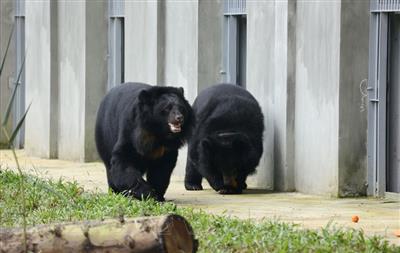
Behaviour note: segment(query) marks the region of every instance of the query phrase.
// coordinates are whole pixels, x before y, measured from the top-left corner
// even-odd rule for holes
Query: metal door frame
[[[224,0],[224,28],[223,51],[223,58],[224,70],[221,74],[225,74],[224,82],[238,84],[237,75],[237,69],[239,58],[238,46],[239,40],[238,42],[239,21],[240,17],[246,17],[247,14],[246,9],[246,0]]]
[[[107,88],[110,89],[116,85],[124,82],[124,56],[125,52],[124,47],[124,18],[125,0],[108,0],[109,27],[108,32],[108,81]]]
[[[14,16],[15,26],[15,45],[16,51],[15,55],[16,57],[15,66],[14,81],[16,83],[20,70],[21,74],[18,84],[19,86],[16,92],[15,100],[13,106],[13,129],[15,129],[19,121],[25,112],[25,68],[23,65],[25,58],[25,0],[17,0],[14,2],[15,10]],[[24,145],[25,127],[23,124],[16,136],[14,143],[14,148],[23,148]],[[17,86],[17,83],[13,84]]]
[[[367,87],[369,101],[368,110],[368,195],[380,197],[384,196],[386,192],[386,165],[387,133],[386,128],[387,120],[386,116],[387,108],[387,74],[388,68],[387,64],[388,58],[388,31],[389,14],[395,12],[400,12],[400,0],[371,0],[370,5],[370,9],[371,13],[370,18],[369,74],[368,89]]]

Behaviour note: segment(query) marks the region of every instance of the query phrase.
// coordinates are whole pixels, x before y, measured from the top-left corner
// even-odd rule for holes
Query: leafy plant
[[[23,230],[24,228],[24,245],[25,251],[27,250],[26,245],[26,239],[27,241],[26,232],[26,224],[27,226],[26,217],[27,215],[26,208],[25,183],[22,171],[20,167],[18,159],[15,150],[14,144],[14,140],[21,128],[24,122],[30,107],[29,105],[24,114],[19,120],[17,124],[11,133],[12,134],[8,133],[6,126],[9,120],[10,115],[11,111],[15,98],[17,90],[21,84],[20,80],[25,64],[25,57],[19,69],[17,78],[14,84],[14,88],[7,107],[6,112],[2,121],[2,126],[1,124],[2,131],[7,139],[7,143],[8,147],[12,150],[13,156],[16,163],[17,170],[21,176],[19,182],[19,186],[21,194],[22,204]],[[14,25],[9,36],[8,41],[4,55],[1,60],[0,73],[0,77],[2,75],[8,52],[10,47],[10,43],[12,39],[14,31]]]

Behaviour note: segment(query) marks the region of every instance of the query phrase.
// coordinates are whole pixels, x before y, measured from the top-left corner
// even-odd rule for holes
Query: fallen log
[[[88,221],[76,223],[67,223],[35,226],[27,229],[26,249],[30,252],[40,252],[44,253],[63,252],[133,252],[137,253],[152,252],[196,252],[198,244],[194,237],[193,231],[189,223],[180,215],[170,215],[155,217],[144,217],[128,219],[96,221]],[[0,228],[0,252],[3,253],[25,252],[24,247],[24,236],[23,229],[5,229]]]

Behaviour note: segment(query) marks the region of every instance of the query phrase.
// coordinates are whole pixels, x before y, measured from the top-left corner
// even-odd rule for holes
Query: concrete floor
[[[188,206],[205,210],[210,213],[230,215],[242,218],[252,218],[256,219],[269,218],[278,219],[287,222],[297,223],[306,228],[320,228],[331,222],[339,226],[350,227],[364,230],[367,235],[381,235],[391,242],[400,245],[400,239],[394,235],[395,231],[400,230],[400,200],[397,196],[393,199],[355,198],[338,199],[294,193],[277,193],[254,189],[247,190],[241,195],[220,195],[208,188],[204,191],[194,192],[186,191],[180,179],[173,178],[166,195],[167,201],[172,201],[181,206]],[[19,150],[17,154],[24,171],[43,177],[57,179],[61,177],[67,180],[77,180],[86,190],[107,191],[105,169],[101,163],[79,163],[67,161],[42,159],[26,156],[23,150]],[[15,164],[12,158],[12,152],[5,150],[0,150],[0,162],[1,168],[14,168]],[[358,223],[354,223],[350,220],[353,215],[357,215],[361,218]]]

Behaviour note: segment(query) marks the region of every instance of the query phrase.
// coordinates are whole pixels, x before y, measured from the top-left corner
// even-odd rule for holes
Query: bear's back
[[[261,109],[256,99],[246,90],[238,86],[231,84],[219,84],[203,90],[196,99],[193,105],[193,108],[196,114],[199,123],[196,127],[198,131],[209,132],[231,130],[237,130],[260,136],[264,129],[264,121]]]
[[[127,121],[128,117],[133,117],[133,108],[137,102],[137,97],[140,91],[144,89],[147,89],[152,86],[141,83],[124,83],[112,88],[106,95],[101,102],[97,114],[95,130],[95,136],[97,149],[103,161],[108,161],[110,158],[112,149],[116,142],[123,123]]]

